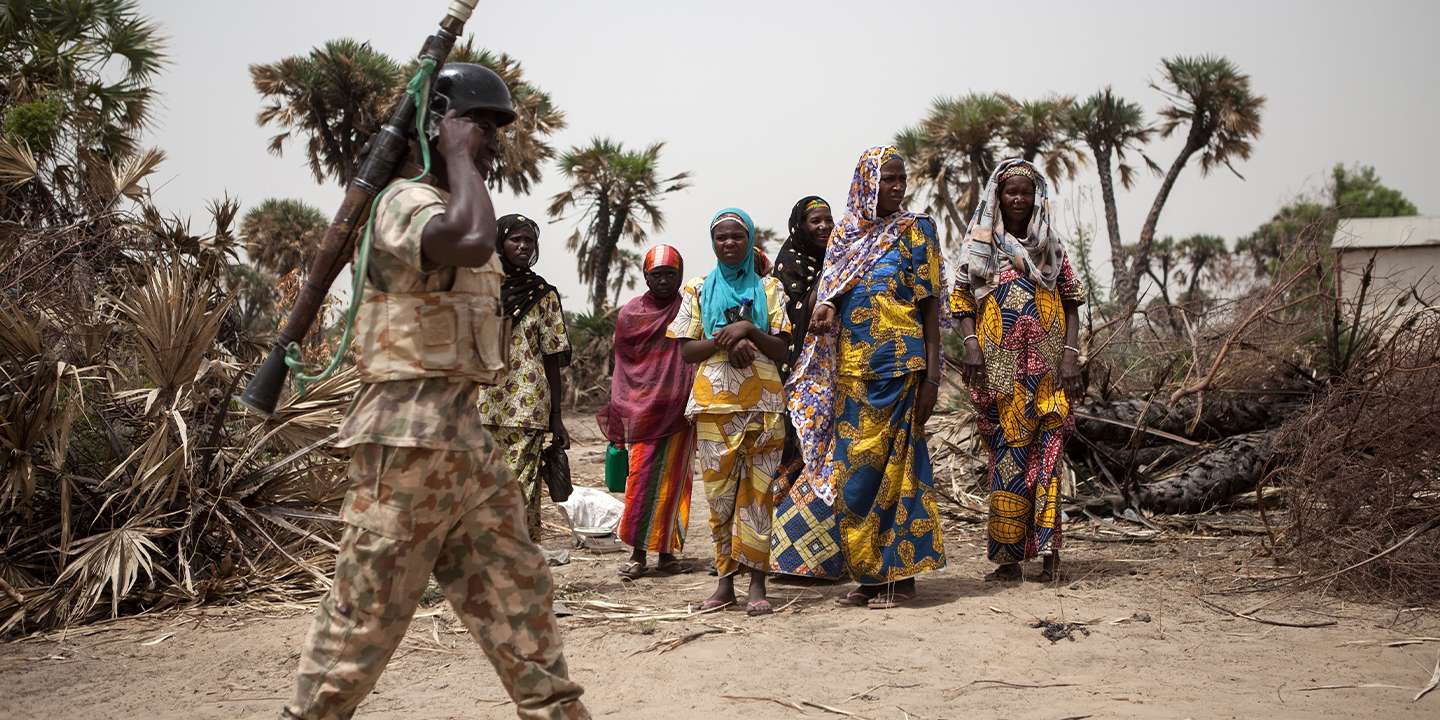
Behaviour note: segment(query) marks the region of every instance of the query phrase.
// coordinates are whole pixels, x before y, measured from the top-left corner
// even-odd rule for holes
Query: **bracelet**
[[[976,339],[978,344],[978,335],[974,334],[970,334],[965,336],[962,340],[962,344],[967,341],[971,339]]]
[[[818,304],[828,306],[833,310],[837,310],[836,306],[832,302],[827,300],[828,301],[823,301]]]
[[[1082,352],[1077,348],[1072,346],[1066,345],[1062,345],[1063,350],[1069,350],[1075,352],[1078,356]]]
[[[937,387],[941,387],[941,382],[931,379],[927,377],[924,381],[931,383]]]

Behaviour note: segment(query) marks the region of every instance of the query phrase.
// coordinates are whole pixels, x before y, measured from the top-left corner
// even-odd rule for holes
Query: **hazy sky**
[[[1121,97],[1140,103],[1152,119],[1164,98],[1149,86],[1162,57],[1214,53],[1226,56],[1252,77],[1253,91],[1266,95],[1262,134],[1249,161],[1236,164],[1244,181],[1224,170],[1202,180],[1196,156],[1180,177],[1160,222],[1160,234],[1212,233],[1233,240],[1251,231],[1295,193],[1317,189],[1335,163],[1374,165],[1385,183],[1402,191],[1425,214],[1440,214],[1440,91],[1440,45],[1434,41],[1440,2],[1212,2],[1181,5],[1150,2],[721,2],[482,2],[467,28],[483,46],[520,58],[528,80],[550,93],[570,124],[551,141],[559,151],[605,135],[636,149],[663,139],[662,173],[692,172],[693,187],[665,199],[666,228],[650,239],[679,247],[693,276],[714,267],[706,227],[715,210],[734,204],[783,237],[790,208],[802,195],[819,194],[842,208],[854,164],[862,152],[924,116],[933,98],[975,90],[1036,97],[1048,92],[1085,96],[1110,83]],[[297,142],[278,159],[264,149],[275,130],[254,125],[261,103],[246,68],[308,51],[332,38],[356,37],[399,59],[414,55],[445,13],[446,0],[246,0],[141,0],[141,10],[164,25],[171,64],[156,84],[164,96],[151,139],[170,155],[152,181],[159,207],[203,221],[205,202],[228,192],[249,207],[268,197],[298,197],[333,213],[343,191],[314,183]],[[576,226],[570,219],[542,226],[539,271],[563,290],[570,309],[583,309],[585,295],[563,243]],[[1133,243],[1160,181],[1145,173],[1136,188],[1119,196],[1121,234]],[[521,212],[543,220],[548,199],[565,187],[557,171],[551,168],[529,197],[496,196],[497,212]],[[1070,203],[1077,189],[1098,187],[1093,167],[1058,188],[1062,216],[1080,215],[1104,235],[1101,207]],[[1167,168],[1179,147],[1178,138],[1149,145],[1149,156]]]

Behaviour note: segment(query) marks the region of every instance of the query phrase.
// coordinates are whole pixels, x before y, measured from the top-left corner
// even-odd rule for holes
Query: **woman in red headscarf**
[[[617,316],[611,402],[596,415],[600,429],[610,442],[628,447],[629,469],[626,485],[625,509],[617,529],[619,539],[634,548],[629,562],[619,571],[622,576],[633,580],[646,573],[646,551],[659,553],[658,570],[672,575],[690,569],[674,556],[683,547],[692,487],[692,460],[695,448],[695,429],[684,416],[696,369],[681,359],[679,342],[665,335],[680,308],[683,261],[676,249],[663,244],[648,251],[643,267],[648,292],[626,303]]]

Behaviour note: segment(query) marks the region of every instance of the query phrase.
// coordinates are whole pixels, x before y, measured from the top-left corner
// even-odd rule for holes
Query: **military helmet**
[[[448,111],[453,109],[460,117],[475,109],[492,110],[501,116],[496,124],[503,126],[513,122],[517,116],[512,104],[509,91],[501,78],[494,71],[479,65],[464,63],[446,63],[434,77],[428,111],[435,124]]]

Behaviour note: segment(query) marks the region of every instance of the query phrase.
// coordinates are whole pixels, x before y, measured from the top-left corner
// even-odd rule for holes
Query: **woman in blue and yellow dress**
[[[907,184],[904,162],[892,147],[875,147],[864,153],[855,171],[844,218],[831,235],[807,340],[786,389],[790,391],[789,411],[800,439],[805,465],[800,480],[835,501],[846,565],[860,586],[836,604],[884,609],[899,606],[915,596],[915,575],[944,567],[945,559],[934,496],[932,470],[923,430],[935,407],[943,374],[940,346],[945,277],[933,220],[924,215],[900,212]]]
[[[1078,362],[1078,306],[1085,301],[1083,287],[1076,281],[1062,242],[1050,226],[1047,182],[1032,163],[1014,158],[1001,163],[991,176],[967,231],[950,308],[966,349],[961,371],[976,410],[978,430],[989,452],[988,475],[990,485],[987,556],[998,567],[988,580],[1022,580],[1021,562],[1044,556],[1041,581],[1050,581],[1059,566],[1060,529],[1058,499],[1063,444],[1075,425],[1067,395],[1078,400],[1083,390]]]

